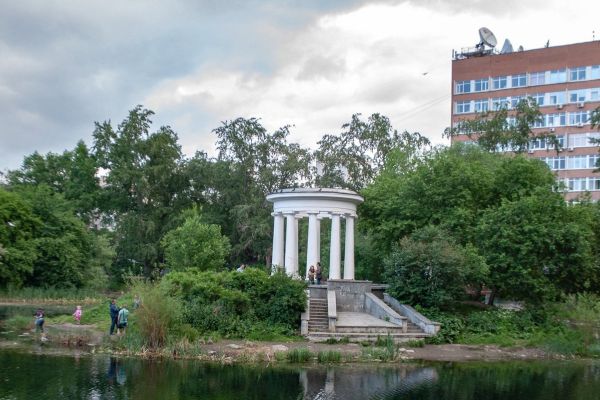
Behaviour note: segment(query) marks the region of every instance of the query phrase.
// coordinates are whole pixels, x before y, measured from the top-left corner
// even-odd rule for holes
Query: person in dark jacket
[[[119,311],[119,307],[116,305],[116,301],[113,299],[111,302],[109,309],[110,313],[111,321],[110,331],[110,335],[113,335],[115,330],[117,326],[117,320]]]

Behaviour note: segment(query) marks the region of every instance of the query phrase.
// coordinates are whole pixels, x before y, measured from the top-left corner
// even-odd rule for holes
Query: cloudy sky
[[[592,31],[600,40],[600,1],[585,0],[574,3],[558,0],[451,1],[271,0],[166,0],[162,1],[0,0],[0,170],[18,167],[24,156],[33,152],[59,152],[72,148],[80,138],[90,144],[94,121],[110,120],[117,125],[137,103],[156,111],[155,126],[169,124],[179,135],[184,152],[189,155],[200,149],[214,155],[215,136],[211,131],[223,121],[239,117],[258,117],[269,130],[291,123],[293,140],[312,148],[324,133],[336,133],[354,112],[368,115],[377,111],[389,117],[396,129],[422,132],[436,143],[444,143],[441,134],[450,120],[451,50],[474,45],[478,40],[478,28],[485,25],[495,33],[500,45],[508,36],[515,47],[522,45],[527,49],[543,47],[547,40],[556,45],[592,40]]]

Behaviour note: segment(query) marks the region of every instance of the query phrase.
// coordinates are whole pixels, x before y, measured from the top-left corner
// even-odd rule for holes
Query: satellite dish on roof
[[[484,44],[487,45],[492,48],[496,46],[497,44],[497,40],[494,34],[488,28],[482,27],[479,30],[479,34],[481,42],[480,44]]]
[[[504,43],[502,47],[501,52],[503,54],[507,53],[511,53],[513,52],[513,48],[512,44],[509,39],[505,39]]]

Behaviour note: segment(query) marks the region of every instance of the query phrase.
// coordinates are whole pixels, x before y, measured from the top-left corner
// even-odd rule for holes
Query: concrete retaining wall
[[[424,332],[428,334],[435,335],[439,330],[441,326],[440,323],[431,321],[427,318],[421,314],[412,307],[406,304],[402,304],[397,300],[389,295],[390,294],[384,293],[384,299],[385,303],[389,305],[393,309],[402,315],[406,317],[414,324],[420,327]]]
[[[333,280],[328,280],[328,290],[334,290],[336,294],[337,310],[341,312],[365,312],[364,308],[365,300],[365,293],[370,293],[371,291],[372,281],[355,281]]]
[[[365,298],[365,312],[380,319],[385,320],[398,325],[402,327],[403,332],[407,332],[407,318],[400,315],[391,308],[380,299],[372,293],[366,293]]]

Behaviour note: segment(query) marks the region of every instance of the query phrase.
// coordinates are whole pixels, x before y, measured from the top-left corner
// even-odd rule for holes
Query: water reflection
[[[326,369],[304,369],[299,371],[299,377],[304,393],[303,399],[307,400],[336,399],[347,399],[351,398],[362,399],[379,398],[383,392],[406,393],[422,385],[430,385],[437,381],[438,376],[435,367],[421,367],[406,365],[394,368],[386,367],[381,368],[360,366],[355,368],[343,367],[330,367]]]
[[[597,399],[600,392],[600,363],[515,362],[507,363],[448,363],[417,365],[379,366],[368,365],[327,367],[313,366],[286,366],[282,367],[254,366],[224,366],[188,361],[155,361],[102,357],[63,357],[0,351],[0,399],[24,399],[35,398],[58,399],[218,399],[222,400],[235,399],[291,399],[295,400],[340,399],[367,399],[388,400],[411,399],[528,399]]]

